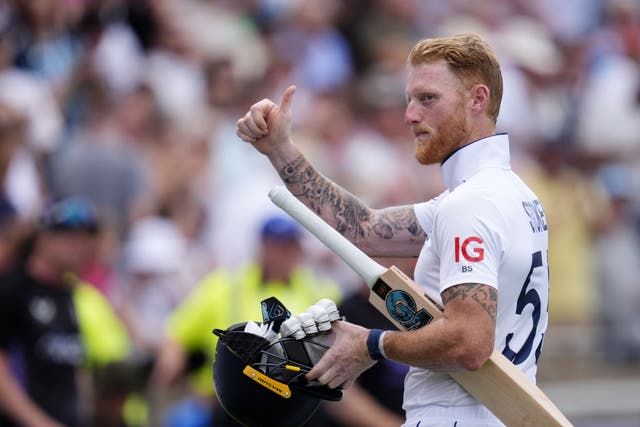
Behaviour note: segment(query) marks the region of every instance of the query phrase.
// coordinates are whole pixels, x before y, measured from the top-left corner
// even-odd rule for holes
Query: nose
[[[420,121],[420,117],[415,104],[413,101],[409,101],[405,110],[404,119],[405,123],[409,125],[413,124],[421,122]]]

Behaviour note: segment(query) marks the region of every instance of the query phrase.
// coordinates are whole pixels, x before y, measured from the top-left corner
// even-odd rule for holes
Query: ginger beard
[[[452,114],[448,116],[444,122],[435,128],[428,126],[419,124],[412,127],[412,131],[414,136],[415,150],[415,157],[419,163],[425,165],[441,163],[455,150],[469,142],[469,128],[467,119],[464,112],[462,95],[460,100]]]

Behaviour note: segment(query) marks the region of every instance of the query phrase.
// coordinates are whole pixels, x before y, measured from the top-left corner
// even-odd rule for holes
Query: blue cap
[[[93,233],[97,232],[99,227],[98,215],[93,204],[87,200],[79,198],[68,198],[60,201],[48,207],[44,212],[40,220],[40,226],[42,230],[57,231],[63,231],[78,230]]]
[[[297,222],[287,216],[274,216],[268,218],[263,224],[261,230],[261,236],[263,240],[269,238],[271,239],[284,241],[297,240],[301,235],[301,230]]]

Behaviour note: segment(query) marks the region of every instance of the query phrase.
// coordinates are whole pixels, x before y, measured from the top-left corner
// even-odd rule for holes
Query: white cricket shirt
[[[471,143],[454,152],[442,165],[442,178],[448,189],[439,196],[427,202],[414,205],[415,214],[428,236],[415,268],[415,281],[441,304],[440,293],[451,286],[467,283],[479,283],[498,288],[498,309],[496,323],[495,347],[535,381],[536,363],[548,322],[548,269],[547,265],[548,237],[546,221],[542,207],[536,196],[510,168],[508,134],[497,134]],[[405,380],[404,405],[408,420],[425,418],[445,407],[475,405],[479,404],[447,374],[412,367]]]

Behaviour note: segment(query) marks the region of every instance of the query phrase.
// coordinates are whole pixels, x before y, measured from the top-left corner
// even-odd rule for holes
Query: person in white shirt
[[[267,156],[290,191],[325,220],[371,256],[418,257],[414,280],[444,306],[444,317],[417,330],[399,332],[371,330],[346,322],[335,325],[336,341],[306,377],[334,387],[349,387],[359,375],[378,359],[388,358],[411,366],[404,383],[405,427],[450,426],[502,426],[501,422],[485,407],[459,386],[446,372],[456,370],[475,370],[481,367],[496,348],[533,380],[547,325],[548,285],[547,251],[548,235],[544,211],[537,197],[510,168],[508,135],[494,133],[503,90],[500,66],[490,46],[474,33],[455,36],[422,40],[413,47],[408,59],[407,105],[404,118],[413,133],[416,159],[422,164],[439,163],[447,190],[433,200],[413,205],[372,209],[315,170],[295,146],[290,138],[291,106],[295,86],[286,89],[280,106],[267,99],[257,102],[237,124],[237,135]]]

